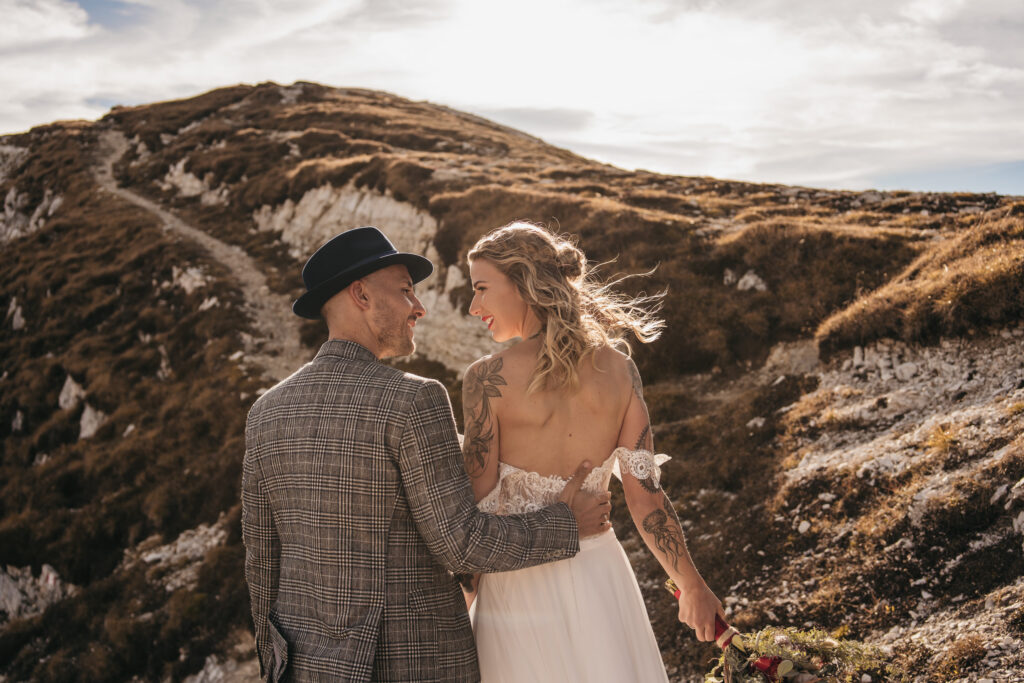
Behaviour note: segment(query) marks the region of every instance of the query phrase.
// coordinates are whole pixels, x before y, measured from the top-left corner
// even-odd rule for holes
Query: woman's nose
[[[478,295],[475,293],[470,303],[468,311],[471,316],[475,316],[479,315]]]

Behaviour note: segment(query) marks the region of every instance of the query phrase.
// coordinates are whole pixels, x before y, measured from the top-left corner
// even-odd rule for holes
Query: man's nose
[[[413,313],[417,318],[421,318],[426,314],[426,310],[419,298],[414,296],[414,304]]]

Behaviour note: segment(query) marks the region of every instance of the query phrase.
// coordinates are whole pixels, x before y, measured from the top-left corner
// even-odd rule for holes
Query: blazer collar
[[[373,362],[378,360],[376,356],[369,350],[365,347],[353,341],[337,339],[328,339],[321,347],[314,360],[314,361],[327,357],[339,358],[349,360],[359,360]]]

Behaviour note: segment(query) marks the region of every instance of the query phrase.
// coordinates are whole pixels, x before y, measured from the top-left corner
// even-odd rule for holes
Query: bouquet
[[[723,651],[712,670],[705,677],[705,683],[816,683],[820,681],[852,680],[860,681],[863,674],[871,672],[881,674],[886,668],[885,658],[879,649],[856,641],[835,638],[822,631],[775,627],[769,627],[752,634],[740,634],[716,615],[716,642]],[[670,578],[664,585],[678,599],[681,591]]]

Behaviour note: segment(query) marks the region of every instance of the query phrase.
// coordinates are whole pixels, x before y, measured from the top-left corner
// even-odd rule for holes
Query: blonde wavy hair
[[[630,333],[645,344],[659,338],[665,322],[656,316],[664,294],[632,297],[614,291],[614,287],[632,276],[625,276],[602,284],[596,280],[584,254],[569,235],[555,233],[543,226],[523,221],[517,221],[492,231],[480,239],[467,254],[467,260],[487,259],[513,282],[523,300],[533,311],[541,322],[543,339],[528,393],[543,389],[579,389],[578,366],[582,359],[603,346],[612,346],[630,354],[631,348],[626,338]]]

